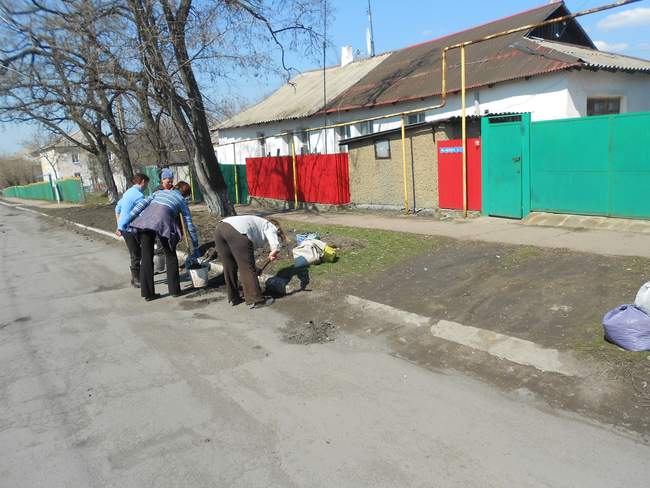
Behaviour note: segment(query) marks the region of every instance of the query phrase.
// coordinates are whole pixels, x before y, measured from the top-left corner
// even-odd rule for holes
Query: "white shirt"
[[[267,220],[258,216],[250,215],[243,215],[224,218],[223,222],[227,223],[237,230],[241,234],[246,235],[248,239],[252,242],[255,248],[263,248],[268,241],[271,251],[279,250],[280,246],[277,227]]]

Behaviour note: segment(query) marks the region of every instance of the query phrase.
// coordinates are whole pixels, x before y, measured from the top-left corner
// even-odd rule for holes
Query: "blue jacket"
[[[170,208],[176,215],[181,214],[184,218],[186,226],[194,248],[198,248],[199,245],[197,232],[192,220],[191,213],[185,200],[180,191],[173,189],[171,190],[161,190],[157,191],[152,195],[139,201],[131,210],[127,219],[126,224],[130,224],[140,213],[152,203],[164,205]]]
[[[144,192],[138,185],[134,185],[126,191],[118,202],[115,208],[115,213],[119,214],[118,227],[119,231],[129,231],[126,225],[128,222],[130,213],[137,203],[144,199]]]

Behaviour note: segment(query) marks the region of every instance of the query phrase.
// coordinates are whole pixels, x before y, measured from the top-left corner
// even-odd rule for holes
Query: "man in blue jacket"
[[[132,179],[133,186],[126,191],[118,202],[115,209],[118,230],[116,232],[117,236],[122,236],[130,255],[131,283],[133,287],[140,288],[140,283],[141,248],[137,231],[125,226],[126,221],[130,218],[130,213],[137,204],[144,199],[144,190],[147,186],[149,182],[149,177],[142,173],[135,173]]]

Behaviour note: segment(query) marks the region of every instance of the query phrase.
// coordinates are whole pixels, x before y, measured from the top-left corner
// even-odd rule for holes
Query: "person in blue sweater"
[[[142,173],[136,173],[132,178],[133,186],[126,191],[118,202],[115,208],[116,219],[118,228],[116,234],[123,237],[125,243],[129,253],[130,257],[131,285],[137,288],[140,288],[140,274],[141,252],[140,244],[138,234],[126,228],[122,225],[128,218],[131,211],[139,201],[144,200],[144,190],[149,182],[149,177]]]
[[[199,254],[199,244],[197,231],[193,223],[190,211],[185,199],[191,195],[191,188],[188,183],[181,181],[176,184],[173,189],[156,191],[153,195],[139,201],[132,209],[119,230],[123,231],[128,226],[139,231],[141,251],[142,256],[140,274],[141,296],[148,301],[160,298],[159,294],[155,293],[153,260],[155,239],[158,237],[162,245],[166,260],[166,266],[168,290],[171,296],[181,296],[178,260],[176,253],[176,246],[183,236],[179,218],[183,218],[193,247],[192,257],[196,258]]]

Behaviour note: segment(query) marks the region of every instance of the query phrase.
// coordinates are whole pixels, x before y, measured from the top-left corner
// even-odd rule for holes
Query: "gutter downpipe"
[[[294,198],[294,210],[297,210],[298,206],[297,178],[296,165],[295,139],[292,135],[292,168],[293,176]]]
[[[401,133],[402,151],[403,173],[404,199],[404,207],[407,214],[410,212],[408,198],[407,170],[406,150],[405,129],[405,117],[403,114],[401,117]]]

